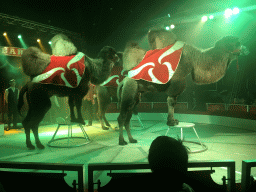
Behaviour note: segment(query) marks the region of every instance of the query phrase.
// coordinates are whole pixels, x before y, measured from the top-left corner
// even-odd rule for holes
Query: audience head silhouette
[[[178,191],[182,189],[184,181],[184,176],[186,175],[188,164],[188,152],[185,146],[183,145],[181,140],[177,140],[171,137],[165,136],[159,136],[152,142],[149,151],[148,159],[150,167],[153,173],[153,174],[160,183],[164,183],[167,182],[169,187],[170,185],[174,191],[176,190]]]

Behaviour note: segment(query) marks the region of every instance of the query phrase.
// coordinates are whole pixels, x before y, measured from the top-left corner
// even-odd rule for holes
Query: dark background
[[[192,0],[188,1],[182,0],[177,1],[163,0],[154,1],[150,0],[145,1],[137,0],[118,1],[114,0],[96,1],[98,0],[88,1],[59,1],[55,0],[49,1],[41,0],[33,1],[1,1],[0,6],[0,13],[23,20],[35,22],[44,25],[63,29],[70,31],[66,34],[72,39],[79,50],[84,52],[90,56],[95,57],[101,48],[106,45],[112,46],[122,52],[128,40],[136,40],[144,49],[149,49],[146,36],[149,29],[156,27],[164,27],[171,24],[175,24],[173,31],[177,34],[179,39],[186,42],[194,45],[200,48],[208,48],[214,45],[215,42],[224,36],[229,35],[234,35],[239,37],[242,43],[250,49],[250,54],[245,57],[240,57],[238,61],[239,71],[237,67],[237,61],[233,62],[229,68],[226,76],[217,83],[209,85],[198,86],[191,82],[191,77],[188,75],[187,82],[188,86],[185,92],[180,96],[179,101],[192,102],[193,98],[193,90],[198,102],[222,102],[231,103],[234,97],[245,98],[247,103],[251,103],[256,98],[255,79],[256,17],[256,5],[255,0],[249,0],[241,1],[235,0],[231,1],[215,0]],[[51,50],[48,41],[55,35],[48,31],[44,32],[37,29],[30,29],[18,22],[11,24],[0,18],[0,46],[7,46],[6,39],[1,35],[5,30],[10,38],[14,47],[22,47],[16,35],[22,34],[23,39],[27,46],[37,46],[36,38],[40,38],[45,48],[47,53],[51,54]],[[0,56],[0,84],[1,92],[8,87],[8,81],[13,78],[19,79],[18,86],[23,85],[27,80],[21,72],[20,63],[20,58],[6,57]],[[218,14],[225,11],[226,8],[234,8],[234,6],[244,10],[229,20]],[[147,93],[143,97],[143,101],[166,101],[166,96],[160,93],[156,94]],[[215,20],[210,20],[202,24],[200,19],[203,14],[216,14]]]

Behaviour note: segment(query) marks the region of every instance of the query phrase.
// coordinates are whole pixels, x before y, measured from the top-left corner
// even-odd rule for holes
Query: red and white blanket
[[[143,59],[140,63],[139,65],[138,65],[128,72],[128,77],[129,77],[136,80],[140,80],[140,79],[151,82],[159,84],[165,84],[170,80],[174,73],[179,63],[182,51],[184,44],[184,42],[178,41],[177,42],[162,49],[158,49],[147,51]]]
[[[81,80],[85,70],[84,60],[85,62],[85,55],[80,52],[76,55],[70,56],[51,56],[51,62],[41,74],[33,78],[32,82],[47,84],[51,84],[58,85],[66,86],[72,88],[74,88],[78,86]]]
[[[101,86],[112,87],[117,87],[120,82],[125,78],[126,75],[127,77],[127,71],[123,70],[123,67],[121,66],[114,66],[111,71],[111,76],[105,81],[101,84]]]

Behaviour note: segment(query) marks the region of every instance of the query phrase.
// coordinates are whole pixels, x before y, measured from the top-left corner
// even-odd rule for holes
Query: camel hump
[[[50,63],[51,57],[49,54],[46,54],[42,52],[39,48],[35,47],[29,47],[28,49],[24,50],[24,51],[22,55],[22,65],[24,73],[29,76],[35,76],[41,74],[48,65]]]
[[[146,50],[142,49],[137,42],[128,42],[126,45],[125,49],[123,53],[123,66],[124,70],[130,70],[139,64],[142,60],[146,52]]]
[[[77,53],[77,49],[70,39],[65,35],[63,34],[57,34],[51,39],[52,47],[52,54],[58,56],[64,56],[75,55]]]
[[[178,39],[176,35],[172,31],[168,31],[164,29],[153,29],[148,32],[148,41],[151,49],[160,49],[168,46],[169,45],[174,44]]]

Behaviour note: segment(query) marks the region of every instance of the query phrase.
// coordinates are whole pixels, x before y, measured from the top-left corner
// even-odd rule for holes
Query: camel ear
[[[31,76],[36,76],[42,73],[48,65],[50,63],[51,57],[49,54],[46,54],[42,52],[39,48],[35,47],[29,47],[28,49],[24,50],[24,51],[22,55],[22,63],[23,71],[26,75]]]
[[[52,44],[52,54],[58,56],[62,56],[75,55],[77,52],[77,48],[75,46],[67,36],[63,34],[57,34],[59,35],[55,35],[51,40]]]

